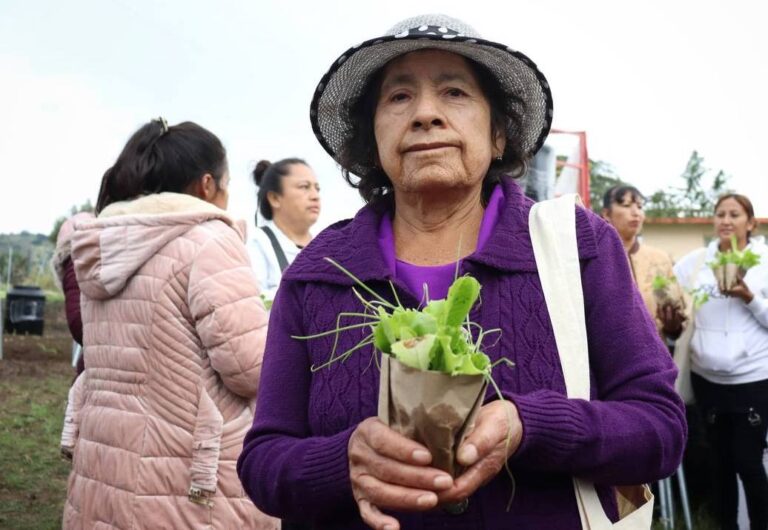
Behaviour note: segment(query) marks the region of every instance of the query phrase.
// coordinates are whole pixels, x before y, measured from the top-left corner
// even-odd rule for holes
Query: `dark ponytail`
[[[308,165],[303,159],[295,158],[286,158],[274,163],[264,160],[259,161],[253,171],[252,175],[254,182],[258,188],[257,196],[258,208],[259,212],[266,220],[272,220],[273,216],[272,208],[267,197],[268,192],[273,192],[278,195],[282,195],[282,178],[290,173],[290,166],[296,164]]]
[[[144,125],[131,136],[113,166],[106,171],[103,177],[96,207],[97,214],[110,204],[136,198],[143,195],[165,192],[184,193],[188,187],[207,173],[212,175],[217,187],[227,169],[226,151],[221,142],[213,133],[192,122],[185,122],[169,127],[164,119],[156,119]]]

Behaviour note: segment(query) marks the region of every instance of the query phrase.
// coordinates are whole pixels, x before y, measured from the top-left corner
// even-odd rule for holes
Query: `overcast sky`
[[[308,117],[309,102],[317,82],[335,58],[353,44],[380,35],[398,20],[424,12],[441,12],[464,19],[489,39],[500,41],[529,55],[549,79],[555,101],[555,128],[587,131],[589,157],[611,163],[621,177],[648,193],[676,182],[694,148],[700,151],[708,167],[732,174],[731,187],[752,197],[759,216],[768,216],[768,184],[765,148],[767,129],[768,34],[764,2],[750,1],[510,1],[307,1],[223,0],[206,2],[186,0],[0,0],[0,232],[49,232],[56,218],[87,199],[95,200],[102,173],[111,165],[132,131],[159,114],[173,123],[192,119],[216,133],[228,148],[232,181],[230,208],[236,216],[250,218],[255,208],[255,189],[250,179],[250,169],[259,158],[304,157],[315,169],[323,185],[321,226],[350,215],[361,205],[356,193],[346,188],[335,165],[314,139]]]

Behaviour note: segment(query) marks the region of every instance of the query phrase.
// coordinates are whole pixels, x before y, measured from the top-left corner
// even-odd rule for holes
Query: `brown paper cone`
[[[679,283],[676,282],[669,286],[669,294],[672,299],[675,306],[682,311],[686,308],[685,296],[684,292]]]
[[[482,375],[462,375],[454,376],[434,371],[422,371],[404,365],[391,356],[384,354],[382,360],[378,409],[378,417],[392,429],[427,447],[433,457],[432,466],[445,471],[456,477],[461,471],[455,461],[456,450],[472,427],[484,399],[487,383]]]
[[[727,290],[725,280],[725,266],[721,265],[714,268],[713,271],[718,284],[718,289],[722,292]]]
[[[654,289],[653,293],[655,301],[658,307],[662,307],[675,303],[671,296],[668,287],[663,289]]]
[[[670,305],[680,310],[685,309],[685,303],[683,293],[681,289],[677,283],[673,283],[662,289],[654,289],[653,294],[656,304],[659,307]]]
[[[724,266],[724,285],[727,290],[732,290],[737,284],[740,277],[740,268],[737,264],[729,263]]]

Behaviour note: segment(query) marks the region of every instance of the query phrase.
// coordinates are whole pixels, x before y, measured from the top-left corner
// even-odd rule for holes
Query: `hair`
[[[226,150],[217,136],[193,122],[184,122],[170,127],[160,118],[142,126],[129,139],[113,166],[106,171],[103,177],[95,210],[97,214],[110,204],[135,198],[144,195],[165,192],[184,193],[187,188],[207,173],[212,175],[218,190],[220,181],[227,169]]]
[[[257,196],[258,210],[265,219],[269,220],[273,220],[273,210],[266,195],[271,191],[281,196],[282,192],[282,179],[290,173],[291,166],[297,164],[308,165],[303,159],[297,158],[286,158],[273,163],[266,160],[262,160],[257,163],[252,173],[253,180],[258,188]]]
[[[631,201],[638,204],[645,200],[644,195],[634,186],[626,184],[620,184],[611,187],[604,193],[602,204],[603,208],[610,211],[613,204],[619,203],[628,193],[631,194]]]
[[[728,199],[732,199],[739,203],[744,209],[748,217],[748,221],[755,220],[755,229],[757,226],[753,204],[747,196],[736,193],[727,193],[720,196],[716,202],[713,211],[713,213],[717,211],[722,202]],[[751,239],[752,233],[751,229],[747,233],[747,240]]]
[[[378,163],[378,154],[374,130],[374,117],[387,64],[371,75],[359,97],[348,102],[346,112],[352,126],[342,144],[338,157],[345,180],[353,187],[357,189],[365,202],[376,206],[391,200],[392,182]],[[519,137],[511,131],[519,130],[525,105],[521,98],[507,95],[493,74],[485,67],[468,58],[464,57],[479,82],[480,87],[490,106],[491,122],[491,135],[494,139],[500,132],[506,139],[505,148],[500,160],[494,158],[483,181],[483,203],[487,202],[494,187],[503,174],[517,178],[525,174],[527,157]],[[361,169],[357,178],[350,175],[350,167]]]

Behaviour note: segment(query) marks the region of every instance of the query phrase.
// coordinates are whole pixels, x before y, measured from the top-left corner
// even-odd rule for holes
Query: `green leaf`
[[[731,235],[731,250],[724,252],[718,251],[715,255],[714,261],[708,264],[712,269],[729,264],[734,264],[746,271],[760,263],[760,256],[749,249],[741,251],[738,248],[737,238]]]
[[[652,281],[652,290],[663,290],[667,288],[676,281],[675,277],[668,277],[660,275],[656,275]]]
[[[430,334],[423,336],[409,339],[396,342],[392,344],[392,355],[405,365],[421,370],[429,370],[432,352],[436,347],[438,343],[434,334]]]
[[[468,316],[471,309],[478,300],[481,286],[477,280],[469,276],[457,278],[449,288],[446,299],[430,301],[422,310],[404,308],[399,301],[394,305],[384,299],[336,262],[327,260],[356,282],[352,290],[365,309],[364,313],[343,313],[338,316],[335,329],[313,335],[295,338],[305,340],[335,335],[334,346],[327,361],[312,368],[317,371],[339,361],[343,361],[353,353],[372,343],[380,352],[393,356],[405,364],[421,370],[434,370],[453,375],[465,374],[490,376],[492,366],[488,357],[479,349],[485,334],[480,326],[469,321]],[[355,346],[340,354],[336,354],[336,346],[340,333],[370,326],[373,332]],[[368,320],[357,324],[349,324],[342,326],[340,321],[343,316],[355,316]],[[477,329],[478,337],[476,344],[470,331]],[[371,295],[373,300],[365,299],[363,292]]]
[[[263,292],[260,296],[264,305],[266,310],[271,310],[273,304],[273,300],[267,299]]]
[[[391,342],[388,337],[385,329],[385,325],[381,321],[375,325],[373,329],[374,345],[378,350],[384,353],[391,353]]]
[[[443,299],[429,301],[428,305],[421,311],[434,317],[436,321],[441,325],[445,322],[445,315],[447,311],[447,302]]]
[[[759,264],[760,262],[760,256],[752,251],[748,249],[742,254],[742,259],[740,265],[745,271]]]
[[[476,279],[470,276],[465,276],[456,279],[450,287],[446,299],[447,307],[443,324],[450,326],[459,326],[463,324],[467,317],[471,309],[479,297],[480,289],[480,284]]]

